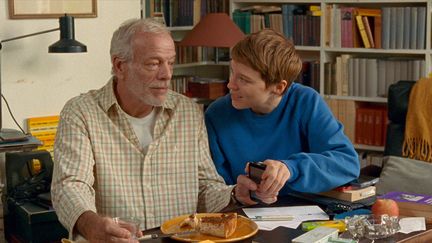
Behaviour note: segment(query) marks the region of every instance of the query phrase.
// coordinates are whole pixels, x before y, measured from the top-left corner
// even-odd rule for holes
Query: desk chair
[[[390,86],[388,92],[388,115],[389,123],[387,126],[387,133],[384,153],[385,157],[389,155],[402,157],[402,147],[404,139],[405,123],[408,108],[409,98],[411,90],[415,83],[415,81],[399,81],[391,85]]]

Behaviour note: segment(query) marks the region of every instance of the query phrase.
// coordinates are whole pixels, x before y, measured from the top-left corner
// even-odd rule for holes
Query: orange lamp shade
[[[229,48],[234,46],[238,41],[242,40],[245,36],[243,32],[239,28],[230,18],[227,14],[223,13],[209,13],[189,32],[179,44],[183,46],[195,46],[218,47],[224,47]]]

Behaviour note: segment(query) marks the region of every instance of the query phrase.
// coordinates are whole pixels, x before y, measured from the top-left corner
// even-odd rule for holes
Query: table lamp
[[[196,46],[215,47],[215,62],[218,63],[218,53],[217,48],[220,47],[230,48],[234,46],[238,41],[242,40],[245,36],[238,26],[233,22],[227,14],[223,13],[209,13],[197,24],[194,27],[190,32],[188,32],[179,45],[184,46]]]
[[[2,43],[16,40],[33,36],[47,33],[55,31],[60,30],[60,40],[49,46],[48,51],[50,53],[74,53],[85,52],[87,51],[87,47],[74,39],[74,17],[66,15],[59,18],[60,27],[43,31],[11,38],[3,40],[0,40],[0,52],[2,48]],[[14,142],[23,141],[27,141],[27,135],[20,131],[13,129],[6,129],[2,127],[2,98],[4,98],[1,92],[1,54],[0,57],[0,120],[0,143]]]

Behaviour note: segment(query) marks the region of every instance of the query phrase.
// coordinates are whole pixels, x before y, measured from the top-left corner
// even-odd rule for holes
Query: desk
[[[287,243],[292,241],[290,240],[304,233],[301,229],[292,229],[284,227],[279,227],[271,231],[267,231],[259,230],[257,234],[250,238],[238,242],[243,243],[249,243],[253,242],[262,243]],[[375,243],[397,243],[402,242],[406,243],[421,242],[432,242],[432,225],[427,225],[427,229],[424,231],[414,232],[407,234],[398,233],[392,237],[385,239],[379,240],[375,240]],[[289,206],[310,205],[310,203],[305,201],[290,197],[284,197],[279,199],[279,201],[271,206]],[[152,243],[170,243],[179,242],[168,238],[162,238],[148,241],[145,242]],[[144,234],[157,233],[161,233],[159,228],[144,231]],[[238,214],[245,215],[241,208],[235,210]],[[368,243],[373,242],[367,239],[359,242],[362,243]]]

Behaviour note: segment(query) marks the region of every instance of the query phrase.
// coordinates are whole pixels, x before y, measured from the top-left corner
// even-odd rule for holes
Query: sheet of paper
[[[401,218],[399,222],[401,228],[399,231],[399,232],[407,234],[415,231],[426,230],[425,219],[424,217],[408,217],[406,218]]]
[[[255,221],[259,227],[259,229],[266,230],[272,230],[277,227],[284,226],[290,228],[297,228],[303,221],[314,220],[328,220],[329,216],[318,206],[291,206],[287,207],[275,207],[253,208],[243,208],[243,210],[248,217],[252,219],[258,216],[282,216],[280,215],[288,216],[292,216],[292,220],[278,221]]]

